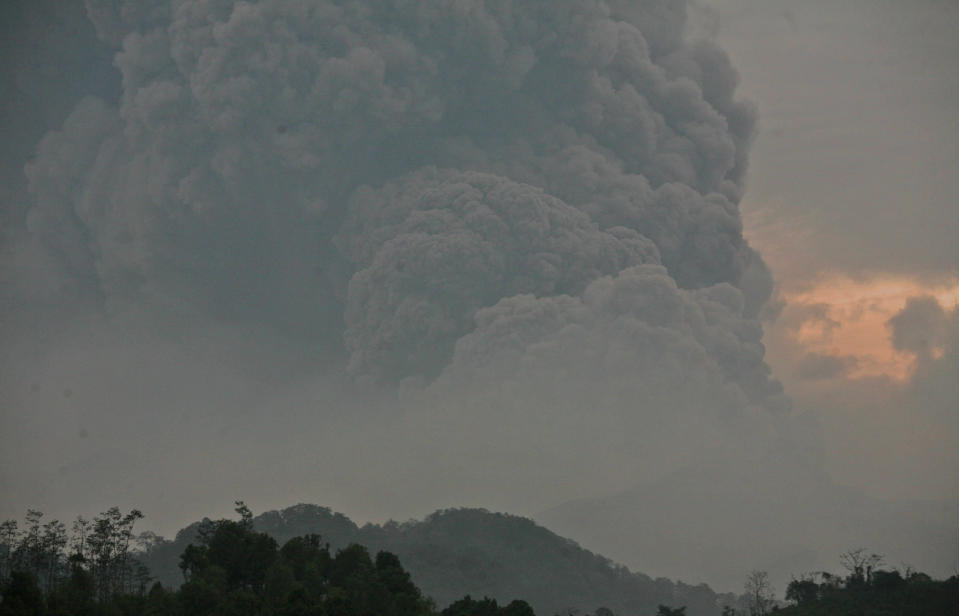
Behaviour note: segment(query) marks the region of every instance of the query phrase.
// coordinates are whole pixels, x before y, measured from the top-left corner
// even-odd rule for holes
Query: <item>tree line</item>
[[[803,576],[790,582],[786,591],[786,599],[791,604],[778,611],[779,616],[884,616],[888,615],[905,616],[948,615],[959,614],[959,574],[944,580],[934,580],[928,575],[905,566],[903,570],[887,567],[882,556],[861,548],[847,552],[839,558],[847,575],[836,575],[825,571]]]
[[[9,520],[0,524],[0,616],[531,616],[536,616],[529,604],[519,599],[502,606],[495,599],[463,597],[441,611],[420,591],[393,552],[379,551],[374,558],[364,546],[354,543],[333,553],[316,533],[293,537],[280,546],[272,536],[254,530],[252,512],[241,502],[237,503],[238,520],[204,520],[194,541],[181,552],[178,565],[184,582],[175,591],[153,580],[137,557],[158,540],[152,533],[134,534],[134,525],[144,516],[137,509],[124,514],[116,506],[90,520],[78,517],[70,529],[57,520],[42,523],[43,513],[29,509],[23,525]],[[858,549],[843,554],[840,561],[847,570],[846,576],[821,572],[794,579],[785,590],[786,603],[777,601],[765,572],[753,572],[748,577],[738,605],[723,607],[722,616],[813,616],[836,615],[863,616],[953,614],[959,602],[959,575],[938,582],[917,571],[884,568],[883,557]],[[659,605],[655,616],[685,616],[687,608]],[[599,608],[594,616],[617,616],[611,609]]]
[[[754,571],[748,575],[739,606],[726,606],[722,616],[874,616],[935,616],[959,615],[959,574],[944,580],[933,580],[930,576],[907,567],[903,570],[887,567],[883,556],[858,547],[840,555],[839,562],[846,571],[844,575],[824,571],[806,574],[792,580],[786,588],[784,603],[776,600],[766,572]]]
[[[252,513],[241,501],[237,503],[238,520],[204,521],[197,540],[183,551],[179,564],[184,580],[176,592],[150,580],[149,574],[137,561],[131,547],[151,540],[151,535],[134,536],[133,525],[143,515],[136,510],[124,515],[115,507],[88,522],[79,518],[70,535],[59,521],[40,525],[41,513],[30,510],[23,529],[15,522],[4,522],[0,557],[0,616],[479,616],[536,616],[529,605],[520,599],[501,607],[494,599],[464,597],[441,611],[418,589],[395,555],[382,550],[373,557],[362,545],[352,544],[334,554],[316,533],[292,538],[280,547],[273,537],[253,530]]]
[[[5,591],[12,584],[14,588],[33,585],[37,593],[48,596],[53,604],[60,602],[64,594],[75,590],[78,585],[97,600],[104,600],[118,594],[128,594],[144,591],[150,579],[148,571],[132,556],[133,547],[153,534],[134,535],[134,526],[144,515],[135,509],[125,514],[115,506],[89,520],[81,516],[76,518],[69,532],[65,524],[58,519],[43,523],[43,512],[28,510],[22,527],[16,520],[7,520],[0,524],[0,583],[4,590],[2,608],[8,608],[10,592]]]

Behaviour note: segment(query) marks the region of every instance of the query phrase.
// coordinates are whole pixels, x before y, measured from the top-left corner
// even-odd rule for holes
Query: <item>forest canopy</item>
[[[348,519],[322,508],[303,505],[257,517],[241,502],[235,503],[239,519],[205,520],[192,528],[192,539],[179,551],[178,566],[182,579],[178,589],[155,580],[143,562],[149,552],[175,545],[149,532],[134,533],[134,526],[144,515],[136,509],[124,514],[115,506],[90,520],[78,517],[68,533],[65,523],[55,520],[44,523],[41,511],[28,510],[22,528],[15,519],[0,523],[0,616],[157,616],[161,615],[358,616],[536,616],[532,605],[522,598],[499,604],[496,597],[463,595],[441,610],[417,585],[396,554],[387,550],[372,551],[354,540],[335,550],[318,534],[309,530],[324,512],[338,527],[352,527]],[[689,614],[710,613],[725,616],[761,616],[775,612],[783,616],[854,615],[858,616],[948,614],[959,604],[959,575],[940,582],[919,571],[887,568],[882,556],[859,548],[840,555],[846,575],[823,572],[798,576],[785,588],[785,601],[777,600],[764,571],[750,573],[741,596],[721,595],[706,612],[694,599]],[[521,541],[519,529],[539,534],[540,550],[550,553],[545,530],[519,518],[475,510],[452,510],[435,513],[427,522],[491,527],[505,523],[513,542]],[[634,604],[627,608],[596,607],[594,616],[624,616],[628,614],[687,615],[687,605]],[[353,538],[371,538],[396,524],[368,532]],[[578,608],[547,612],[590,615]],[[483,584],[483,572],[476,570],[474,584]],[[469,535],[469,528],[460,528],[460,540]],[[258,519],[269,531],[256,530]],[[617,603],[613,592],[605,599]]]
[[[90,522],[78,517],[69,536],[63,523],[56,521],[41,525],[42,512],[29,510],[23,531],[14,520],[3,522],[0,549],[0,572],[2,587],[1,616],[169,615],[348,616],[469,616],[535,616],[531,606],[518,599],[501,608],[494,599],[473,600],[468,595],[441,612],[415,585],[395,554],[381,551],[372,557],[366,547],[354,543],[333,553],[316,533],[290,539],[281,546],[270,535],[253,530],[252,513],[242,502],[236,503],[240,520],[206,520],[199,530],[197,542],[189,544],[179,559],[184,581],[175,592],[156,582],[149,586],[150,575],[130,550],[136,539],[132,525],[143,516],[137,509],[125,515],[113,507]],[[147,532],[139,537],[142,546],[156,537]]]

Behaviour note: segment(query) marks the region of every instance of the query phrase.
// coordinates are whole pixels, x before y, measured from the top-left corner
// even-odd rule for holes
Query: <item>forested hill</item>
[[[659,605],[686,606],[688,616],[720,614],[722,603],[734,601],[733,596],[715,594],[707,585],[694,586],[633,573],[524,518],[476,509],[455,509],[439,511],[420,521],[358,526],[347,517],[323,507],[302,504],[279,511],[270,511],[254,518],[254,529],[272,535],[280,544],[293,537],[316,533],[335,550],[356,542],[368,547],[372,553],[383,550],[395,553],[423,592],[442,606],[466,595],[488,596],[504,603],[521,596],[540,614],[569,613],[574,610],[590,613],[603,606],[617,613],[655,613]],[[178,585],[183,579],[177,563],[188,543],[195,541],[200,522],[181,530],[174,541],[158,542],[143,559],[154,575],[165,584]]]

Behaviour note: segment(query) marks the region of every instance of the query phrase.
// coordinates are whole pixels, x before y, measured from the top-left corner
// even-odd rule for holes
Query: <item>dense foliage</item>
[[[128,564],[134,561],[127,548],[132,538],[132,522],[141,517],[138,511],[122,517],[115,509],[96,519],[73,544],[73,551],[64,559],[63,547],[68,543],[61,525],[53,524],[49,539],[38,524],[39,514],[29,513],[27,530],[20,533],[14,523],[5,524],[0,564],[3,577],[0,616],[201,616],[437,616],[432,602],[421,593],[394,554],[380,550],[373,559],[366,548],[354,543],[334,553],[314,534],[290,538],[281,548],[271,536],[254,530],[250,510],[238,502],[239,520],[205,521],[197,531],[197,541],[185,547],[178,562],[184,581],[175,592],[157,582],[146,591],[147,572],[140,570],[139,584],[132,584]],[[501,609],[493,599],[474,600],[468,596],[445,609],[441,616],[535,616],[528,603],[516,600]],[[109,551],[104,545],[104,538],[112,542]]]
[[[206,520],[190,528],[191,542],[179,545],[179,588],[154,582],[140,560],[145,555],[167,554],[176,545],[147,532],[135,537],[132,526],[143,516],[137,509],[124,515],[115,507],[89,521],[79,517],[70,534],[58,520],[41,525],[42,513],[30,510],[23,529],[14,520],[0,524],[0,616],[536,616],[529,602],[513,599],[504,605],[484,592],[452,600],[442,611],[419,589],[395,553],[380,549],[373,558],[368,548],[353,541],[334,551],[314,531],[291,535],[324,513],[329,526],[382,543],[389,538],[410,553],[412,561],[448,569],[448,582],[471,574],[473,588],[504,588],[494,580],[497,570],[526,578],[516,582],[535,591],[541,584],[535,558],[521,561],[531,568],[526,571],[508,562],[517,556],[502,548],[507,544],[520,552],[543,553],[559,567],[571,567],[561,552],[577,554],[579,566],[568,571],[570,581],[577,573],[606,593],[611,590],[600,569],[582,568],[584,550],[565,542],[560,553],[554,553],[555,536],[527,520],[475,510],[441,511],[420,524],[356,527],[345,518],[320,508],[292,508],[286,521],[276,511],[259,518],[273,533],[259,531],[248,507],[237,502],[238,520]],[[959,615],[959,575],[939,582],[920,572],[883,569],[881,556],[854,549],[840,557],[849,572],[845,577],[824,573],[805,576],[788,584],[785,605],[775,600],[765,572],[752,572],[747,579],[744,594],[721,608],[723,616],[880,616]],[[687,616],[687,606],[676,600],[649,607],[647,598],[622,608],[614,591],[594,616],[634,615]],[[588,611],[567,609],[539,613],[590,615]],[[634,574],[610,568],[629,581]],[[560,596],[570,590],[552,586]],[[721,611],[714,603],[711,614]],[[275,536],[284,538],[282,548]]]
[[[495,599],[485,598],[481,600],[474,600],[468,595],[462,599],[455,602],[441,612],[441,616],[536,616],[531,608],[525,601],[515,600],[501,608]]]
[[[241,521],[223,520],[207,524],[202,530],[199,544],[189,546],[182,555],[180,565],[187,580],[175,595],[182,615],[207,614],[353,616],[369,615],[396,616],[426,616],[433,613],[431,605],[412,582],[396,556],[387,552],[379,552],[373,560],[365,547],[353,544],[331,555],[328,545],[321,545],[319,535],[290,538],[280,549],[273,537],[253,530],[250,513],[241,507]]]
[[[303,504],[255,516],[254,529],[268,534],[281,543],[293,537],[319,533],[335,550],[357,542],[372,550],[396,553],[418,587],[440,605],[448,605],[466,595],[495,599],[503,606],[518,597],[527,601],[538,614],[591,614],[602,606],[617,615],[656,614],[659,605],[687,606],[686,616],[716,616],[722,605],[736,601],[736,596],[717,594],[704,584],[694,585],[632,572],[525,518],[477,509],[451,509],[439,511],[419,521],[358,526],[347,517],[320,506]],[[196,542],[202,522],[183,529],[173,541],[156,543],[143,560],[165,585],[175,585],[183,579],[176,563],[187,544]]]
[[[25,614],[78,615],[96,613],[93,607],[99,603],[112,603],[114,597],[131,597],[144,594],[150,579],[148,570],[134,557],[132,547],[141,540],[133,532],[134,524],[144,516],[135,509],[125,515],[115,506],[90,521],[78,516],[69,534],[65,524],[57,520],[41,523],[43,513],[29,509],[23,529],[13,519],[0,523],[0,581],[3,598],[0,608],[1,615]]]
[[[923,573],[908,571],[904,574],[898,571],[867,567],[853,568],[845,578],[825,573],[793,581],[788,585],[786,597],[793,605],[776,611],[778,616],[922,616],[933,615],[942,616],[959,615],[959,575],[955,575],[944,581],[936,581]]]
[[[842,554],[839,560],[846,570],[846,575],[837,575],[827,572],[808,574],[794,580],[787,586],[784,603],[774,600],[765,572],[753,572],[748,579],[737,607],[726,606],[721,616],[959,616],[959,574],[942,581],[933,580],[930,576],[907,568],[905,572],[884,568],[883,556],[858,548]]]

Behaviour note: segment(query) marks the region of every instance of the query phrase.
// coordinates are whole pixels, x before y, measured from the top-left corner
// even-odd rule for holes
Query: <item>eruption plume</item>
[[[383,381],[418,375],[434,378],[450,360],[457,341],[475,331],[477,312],[501,304],[581,295],[591,283],[638,265],[662,265],[655,275],[672,291],[719,297],[735,323],[752,320],[769,295],[770,278],[761,260],[743,238],[738,208],[755,114],[751,106],[735,99],[736,74],[724,53],[708,42],[690,43],[683,38],[685,10],[683,2],[593,2],[516,3],[503,1],[412,3],[404,1],[122,2],[87,0],[88,13],[103,41],[117,48],[115,63],[122,74],[122,94],[116,104],[90,98],[80,103],[61,129],[46,136],[27,172],[34,201],[28,225],[60,263],[64,278],[92,282],[105,302],[132,301],[174,310],[256,319],[310,334],[327,347],[342,345],[353,373]],[[753,320],[748,353],[739,344],[700,344],[707,354],[732,354],[723,377],[750,389],[767,378]]]

